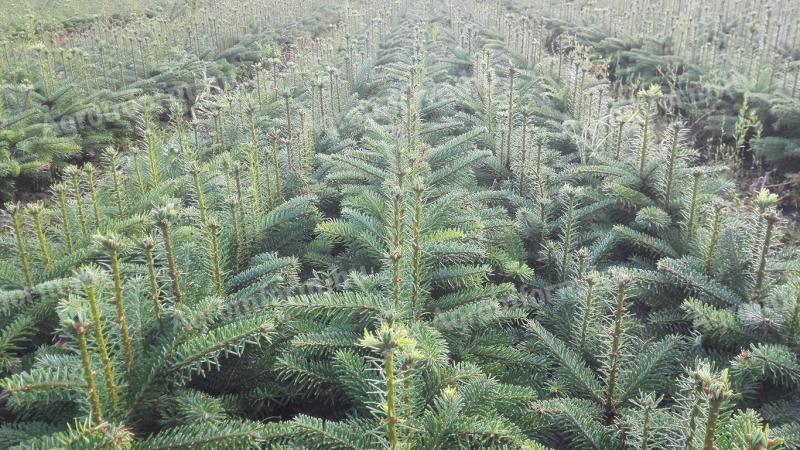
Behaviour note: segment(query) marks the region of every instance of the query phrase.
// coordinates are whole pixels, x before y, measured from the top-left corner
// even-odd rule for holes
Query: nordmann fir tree
[[[3,409],[11,420],[0,428],[4,448],[376,448],[775,449],[796,445],[795,397],[778,398],[777,392],[795,392],[799,371],[795,353],[800,308],[794,254],[782,246],[782,222],[770,191],[737,205],[733,188],[715,166],[701,166],[681,121],[666,123],[653,107],[660,95],[656,88],[614,90],[602,71],[592,70],[582,50],[533,48],[546,40],[543,24],[531,23],[501,2],[441,3],[417,1],[342,4],[325,25],[294,41],[291,59],[271,51],[248,84],[198,97],[188,120],[174,115],[168,128],[142,115],[138,149],[108,153],[102,164],[69,170],[50,203],[8,208],[9,232],[0,235],[0,362]],[[193,46],[224,48],[228,38],[218,19],[198,14]],[[155,69],[158,58],[131,40],[139,74]]]

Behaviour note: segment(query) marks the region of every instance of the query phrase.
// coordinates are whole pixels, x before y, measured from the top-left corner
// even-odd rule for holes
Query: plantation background
[[[322,449],[800,449],[800,269],[795,235],[800,127],[800,4],[787,0],[612,0],[580,1],[272,0],[0,1],[0,448],[35,449],[317,448]]]

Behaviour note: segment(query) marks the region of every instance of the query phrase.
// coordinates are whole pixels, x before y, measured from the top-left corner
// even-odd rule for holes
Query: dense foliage
[[[783,193],[784,205],[797,207],[797,174],[800,169],[800,127],[800,35],[797,24],[800,4],[792,1],[718,0],[703,2],[664,0],[629,2],[604,0],[580,7],[572,3],[554,11],[550,2],[514,2],[516,29],[535,24],[550,31],[543,40],[547,48],[558,53],[578,52],[581,57],[608,72],[614,90],[636,91],[652,84],[660,86],[665,94],[659,103],[660,110],[682,116],[691,127],[693,138],[701,148],[703,157],[729,167],[747,184],[768,185]]]
[[[91,21],[80,29],[58,28],[37,33],[37,26],[18,37],[14,32],[3,46],[0,72],[5,82],[0,88],[3,103],[0,112],[0,202],[6,202],[26,193],[46,190],[55,175],[67,164],[97,159],[107,146],[126,149],[140,136],[146,113],[165,109],[192,119],[209,107],[207,99],[215,93],[245,83],[260,92],[282,72],[284,63],[292,64],[290,42],[297,38],[293,30],[304,29],[309,37],[328,27],[314,1],[304,5],[315,9],[302,15],[294,13],[295,8],[278,7],[279,2],[265,2],[254,10],[252,4],[242,1],[222,6],[213,3],[179,2],[157,14],[115,16]],[[166,118],[156,115],[150,120],[159,121]]]
[[[94,43],[147,28],[157,44],[110,56],[103,44],[90,44],[91,56],[120,64],[121,80],[98,74],[56,89],[47,67],[24,97],[12,96],[4,117],[25,117],[0,127],[10,166],[36,171],[52,161],[57,178],[45,200],[6,203],[0,243],[0,447],[20,449],[209,449],[216,448],[401,449],[504,448],[527,449],[800,449],[800,258],[786,236],[775,193],[741,194],[726,167],[705,158],[685,117],[663,107],[668,91],[661,82],[625,81],[606,70],[601,54],[554,36],[551,23],[514,3],[466,1],[279,2],[238,0],[228,3],[177,2],[193,12],[185,32],[169,33],[165,16],[96,24]],[[86,102],[131,103],[131,116],[66,136],[25,110],[57,105],[65,116]],[[185,82],[196,96],[174,98],[169,89]],[[214,51],[194,53],[193,43],[216,46]],[[2,191],[9,200],[18,192],[8,184]]]

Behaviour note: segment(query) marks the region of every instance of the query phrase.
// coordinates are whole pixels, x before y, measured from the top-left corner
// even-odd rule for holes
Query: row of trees
[[[0,339],[4,424],[0,428],[0,444],[18,448],[343,448],[775,449],[798,446],[795,392],[800,375],[796,352],[800,319],[796,252],[782,245],[782,221],[776,210],[777,197],[766,190],[743,203],[718,167],[701,164],[681,122],[667,122],[654,108],[663,92],[657,87],[615,94],[603,73],[587,73],[572,56],[519,51],[501,4],[411,1],[357,5],[361,15],[350,16],[306,49],[299,37],[296,70],[311,77],[285,77],[278,85],[222,92],[196,121],[175,113],[167,130],[143,115],[142,140],[135,151],[106,151],[101,164],[69,168],[47,203],[14,204],[6,211],[11,232],[0,236]]]

